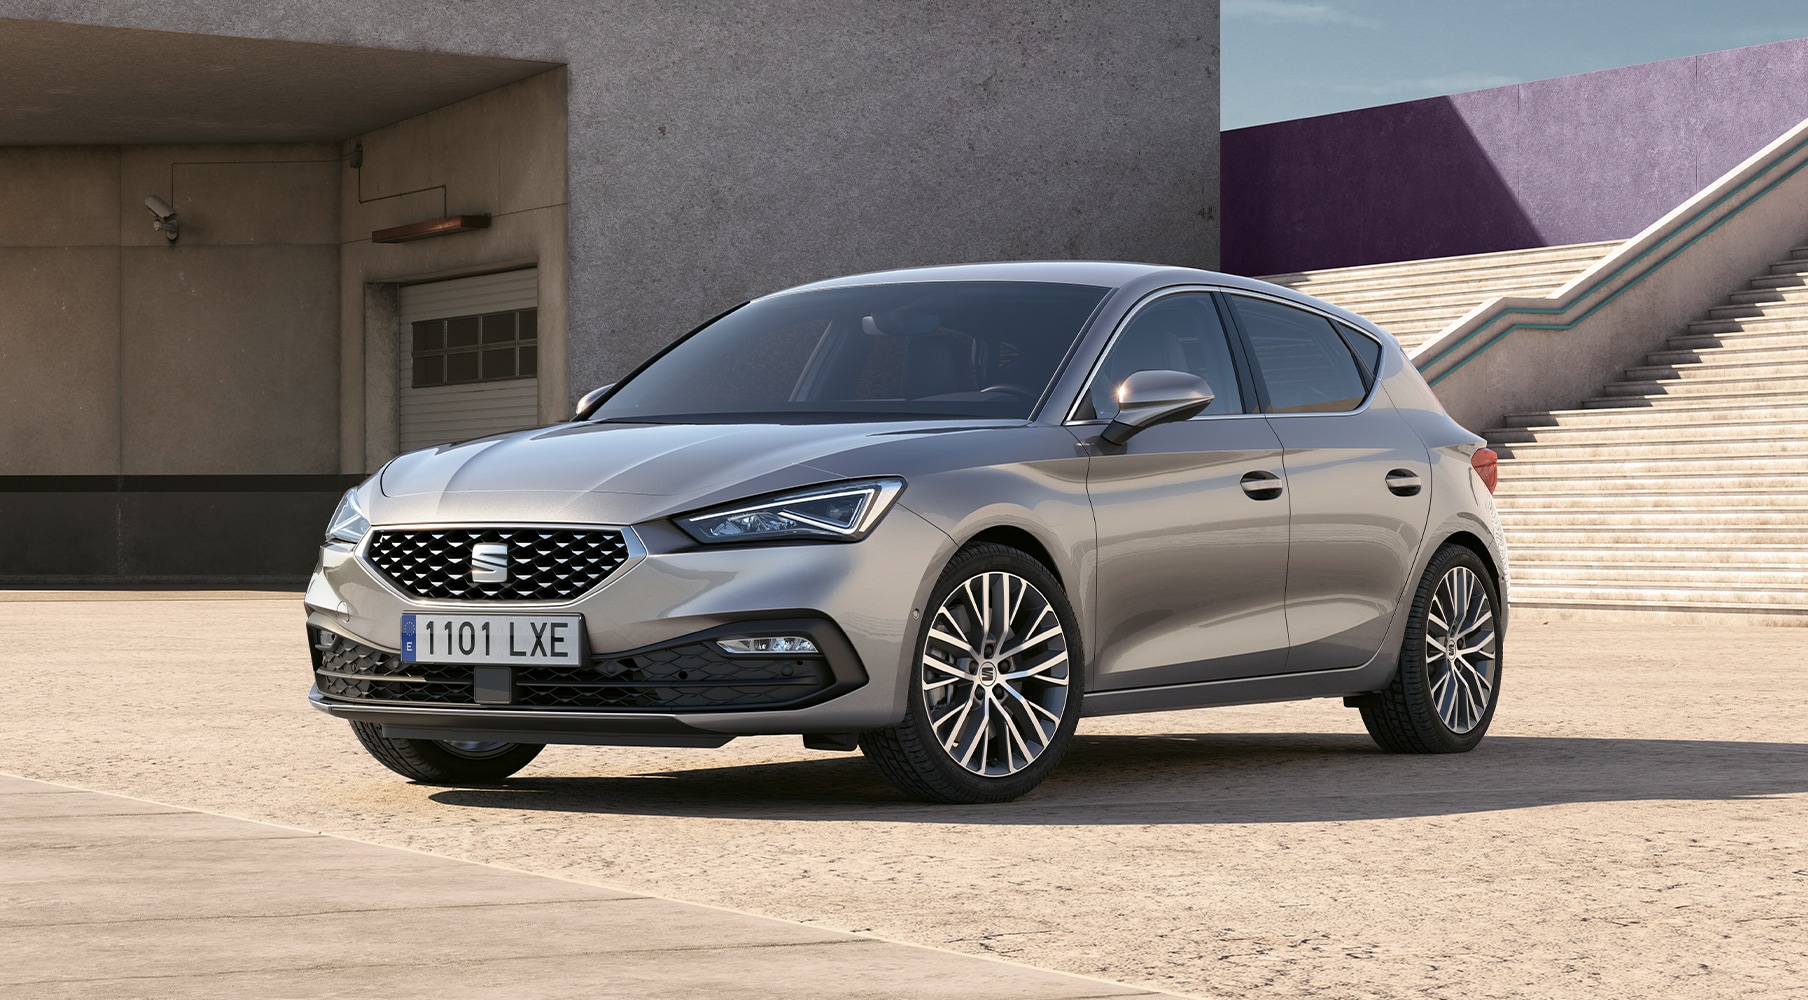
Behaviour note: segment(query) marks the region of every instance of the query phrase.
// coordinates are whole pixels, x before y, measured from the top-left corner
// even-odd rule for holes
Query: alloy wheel
[[[1429,693],[1442,723],[1454,734],[1465,734],[1476,728],[1485,716],[1493,696],[1498,656],[1497,634],[1492,603],[1479,576],[1466,566],[1454,566],[1440,579],[1426,613],[1425,663],[1430,682]]]
[[[952,591],[935,612],[925,639],[920,688],[932,733],[950,759],[967,771],[983,777],[1003,777],[1019,772],[1043,755],[1059,731],[1068,699],[1069,670],[1068,642],[1060,618],[1045,596],[1031,582],[1011,572],[984,572],[973,576]]]

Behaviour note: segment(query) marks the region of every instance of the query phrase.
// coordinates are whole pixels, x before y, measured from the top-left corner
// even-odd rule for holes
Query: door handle
[[[1387,488],[1396,496],[1407,497],[1415,496],[1421,491],[1422,483],[1420,476],[1412,471],[1404,469],[1394,469],[1387,474],[1386,481]]]
[[[1270,472],[1257,470],[1247,473],[1240,479],[1240,485],[1247,495],[1256,500],[1271,500],[1282,496],[1284,487],[1280,477]]]

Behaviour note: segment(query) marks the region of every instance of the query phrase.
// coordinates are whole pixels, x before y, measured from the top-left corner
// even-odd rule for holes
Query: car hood
[[[371,518],[378,523],[507,519],[543,522],[632,523],[768,492],[829,481],[848,475],[837,456],[859,451],[869,464],[874,445],[1022,422],[936,420],[854,423],[666,424],[576,423],[474,440],[402,455],[385,467],[379,478],[381,498],[372,498]]]

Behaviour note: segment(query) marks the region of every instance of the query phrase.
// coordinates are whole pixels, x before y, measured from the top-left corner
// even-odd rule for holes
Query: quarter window
[[[412,323],[412,387],[417,388],[535,377],[537,369],[537,309],[527,309],[430,320]]]
[[[1367,384],[1357,360],[1330,320],[1312,313],[1266,300],[1233,295],[1228,297],[1249,343],[1257,373],[1268,393],[1268,413],[1344,412],[1358,409],[1367,393]]]
[[[1214,401],[1203,414],[1227,414],[1244,412],[1226,332],[1209,293],[1185,292],[1165,296],[1144,306],[1130,319],[1105,358],[1077,415],[1080,419],[1111,419],[1119,411],[1114,397],[1117,386],[1129,375],[1141,370],[1172,370],[1195,374],[1205,379],[1214,393]]]

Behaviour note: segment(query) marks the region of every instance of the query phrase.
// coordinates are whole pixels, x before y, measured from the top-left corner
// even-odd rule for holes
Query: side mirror
[[[615,383],[610,383],[591,390],[582,397],[576,405],[573,419],[581,421],[591,416],[600,405],[605,396],[614,388]]]
[[[1188,419],[1200,413],[1214,401],[1215,394],[1205,379],[1193,374],[1167,370],[1136,371],[1124,379],[1114,391],[1120,411],[1100,435],[1106,442],[1121,446],[1138,432],[1160,423]]]

